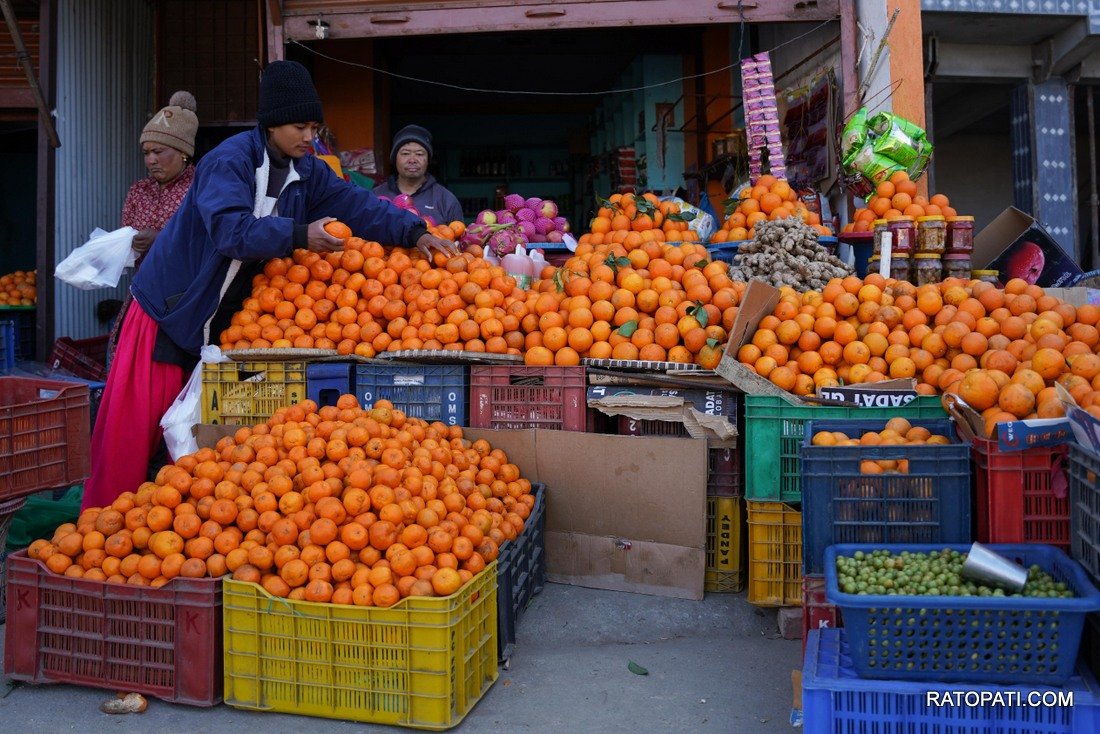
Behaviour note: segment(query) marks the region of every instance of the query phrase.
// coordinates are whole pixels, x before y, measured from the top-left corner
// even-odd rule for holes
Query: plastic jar
[[[959,278],[964,280],[968,280],[972,277],[971,270],[971,259],[969,254],[951,253],[943,256],[942,260],[943,274],[943,278]]]
[[[921,253],[928,253],[943,254],[946,246],[946,222],[944,217],[939,215],[921,217],[917,218],[917,243],[916,252]]]
[[[1003,287],[999,280],[999,270],[972,270],[971,277],[975,280],[977,280],[990,283],[999,288]]]
[[[890,277],[899,281],[909,281],[911,271],[909,258],[904,256],[899,256],[891,257]]]
[[[868,261],[866,272],[864,274],[865,277],[875,273],[878,273],[880,269],[881,257],[877,254],[873,254]]]
[[[881,254],[882,234],[887,231],[887,220],[883,219],[878,219],[873,222],[874,243],[873,246],[874,254]]]
[[[892,252],[908,254],[913,252],[916,242],[916,229],[913,218],[908,215],[887,220],[887,229],[892,235]]]
[[[957,216],[946,219],[946,251],[951,254],[969,254],[973,251],[974,216]]]
[[[911,267],[914,284],[919,286],[940,283],[943,279],[943,267],[940,254],[934,253],[918,253],[913,256]]]

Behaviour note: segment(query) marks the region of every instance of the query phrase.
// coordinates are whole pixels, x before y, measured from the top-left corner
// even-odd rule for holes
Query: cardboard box
[[[649,437],[645,439],[562,431],[465,429],[464,434],[472,440],[484,438],[518,464],[524,477],[548,485],[548,498],[545,534],[548,576],[551,581],[587,587],[699,600],[703,598],[706,522],[707,444],[704,440]],[[213,446],[221,437],[233,434],[240,426],[200,425],[193,430],[200,447]],[[669,502],[670,488],[675,490],[675,502]]]
[[[548,499],[545,534],[548,579],[552,581],[588,587],[698,600],[702,599],[705,563],[705,504],[707,473],[707,442],[700,440],[677,438],[638,438],[561,431],[467,429],[463,433],[472,439],[483,438],[504,451],[528,479],[548,485]],[[676,502],[668,502],[670,488],[674,488]]]
[[[1030,215],[1010,206],[975,236],[971,262],[973,269],[994,269],[999,271],[1002,284],[1013,278],[1020,278],[1043,287],[1057,287],[1070,285],[1083,271],[1070,255]]]
[[[992,435],[986,435],[984,420],[977,412],[955,395],[947,397],[947,409],[964,439],[971,440],[977,437],[997,440],[999,451],[1008,452],[1023,451],[1034,447],[1062,445],[1073,438],[1073,426],[1069,418],[1033,419],[1001,422],[994,426]]]
[[[658,420],[682,424],[692,438],[704,438],[719,441],[729,441],[737,437],[736,418],[735,396],[732,391],[678,389],[638,386],[597,385],[588,387],[587,405],[610,416],[625,416],[634,420]]]

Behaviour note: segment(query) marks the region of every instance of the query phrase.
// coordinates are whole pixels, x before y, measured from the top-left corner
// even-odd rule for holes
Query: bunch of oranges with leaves
[[[59,526],[50,540],[35,540],[27,552],[57,574],[100,581],[160,587],[177,577],[219,577],[231,573],[234,579],[261,584],[270,594],[299,600],[388,607],[408,596],[449,596],[498,557],[500,545],[518,537],[535,503],[530,484],[506,455],[483,440],[466,441],[460,428],[408,418],[385,400],[364,411],[351,395],[342,395],[336,406],[319,407],[310,400],[280,410],[264,424],[239,429],[236,434],[162,468],[155,481],[142,484],[135,492],[125,492],[108,507],[85,509],[76,522]]]
[[[37,304],[36,275],[36,270],[29,271],[16,271],[0,277],[0,306],[31,306]]]
[[[578,241],[582,244],[600,245],[609,244],[637,245],[648,242],[698,242],[698,234],[688,226],[692,215],[682,212],[678,204],[669,201],[663,202],[655,195],[648,192],[640,196],[630,193],[614,193],[607,200],[599,199],[600,207],[590,223],[590,231],[582,235]]]
[[[942,194],[935,194],[927,198],[919,195],[916,183],[910,180],[907,172],[899,171],[877,186],[875,193],[868,199],[866,207],[856,210],[853,221],[843,228],[843,232],[870,232],[874,230],[873,224],[876,219],[889,219],[905,216],[913,217],[936,216],[953,217],[957,216],[957,212],[950,204],[948,197]]]
[[[772,314],[762,319],[750,342],[739,349],[737,359],[785,390],[806,396],[820,387],[881,381],[888,378],[915,378],[920,394],[957,393],[984,416],[1002,420],[1063,415],[1053,383],[1061,382],[1083,407],[1100,415],[1100,356],[1096,356],[1100,340],[1100,306],[1067,304],[1020,279],[1010,280],[1003,291],[988,283],[949,278],[942,283],[918,287],[873,274],[862,280],[854,276],[830,282],[822,291],[799,294],[785,288]]]
[[[722,226],[711,238],[711,243],[735,242],[753,238],[755,234],[755,225],[762,221],[772,221],[793,217],[797,217],[807,224],[813,226],[819,235],[832,236],[832,230],[823,226],[819,214],[810,211],[799,198],[796,191],[786,181],[767,174],[760,177],[754,186],[744,189],[739,199],[730,201],[729,206],[733,207]]]
[[[655,241],[629,240],[614,244],[582,242],[560,270],[549,269],[533,289],[533,309],[525,318],[525,362],[530,365],[577,364],[581,357],[695,363],[712,370],[719,362],[746,286],[728,278],[728,264],[710,260],[704,245],[689,243],[677,245]]]

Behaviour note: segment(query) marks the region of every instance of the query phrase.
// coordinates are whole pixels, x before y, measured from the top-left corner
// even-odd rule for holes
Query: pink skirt
[[[134,491],[147,479],[148,465],[162,438],[161,419],[183,388],[188,377],[180,366],[154,361],[153,355],[158,329],[157,323],[134,300],[127,310],[118,339],[117,347],[99,408],[91,442],[91,474],[85,484],[82,508],[108,506],[123,492]]]

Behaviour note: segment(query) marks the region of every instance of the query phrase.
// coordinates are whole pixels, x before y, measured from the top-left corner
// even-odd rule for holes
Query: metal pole
[[[0,0],[0,5],[15,47],[17,58],[24,70],[38,109],[41,122],[45,129],[50,143],[53,148],[57,148],[61,145],[48,107],[45,102],[39,82],[32,65],[18,26],[18,22],[9,0]]]

